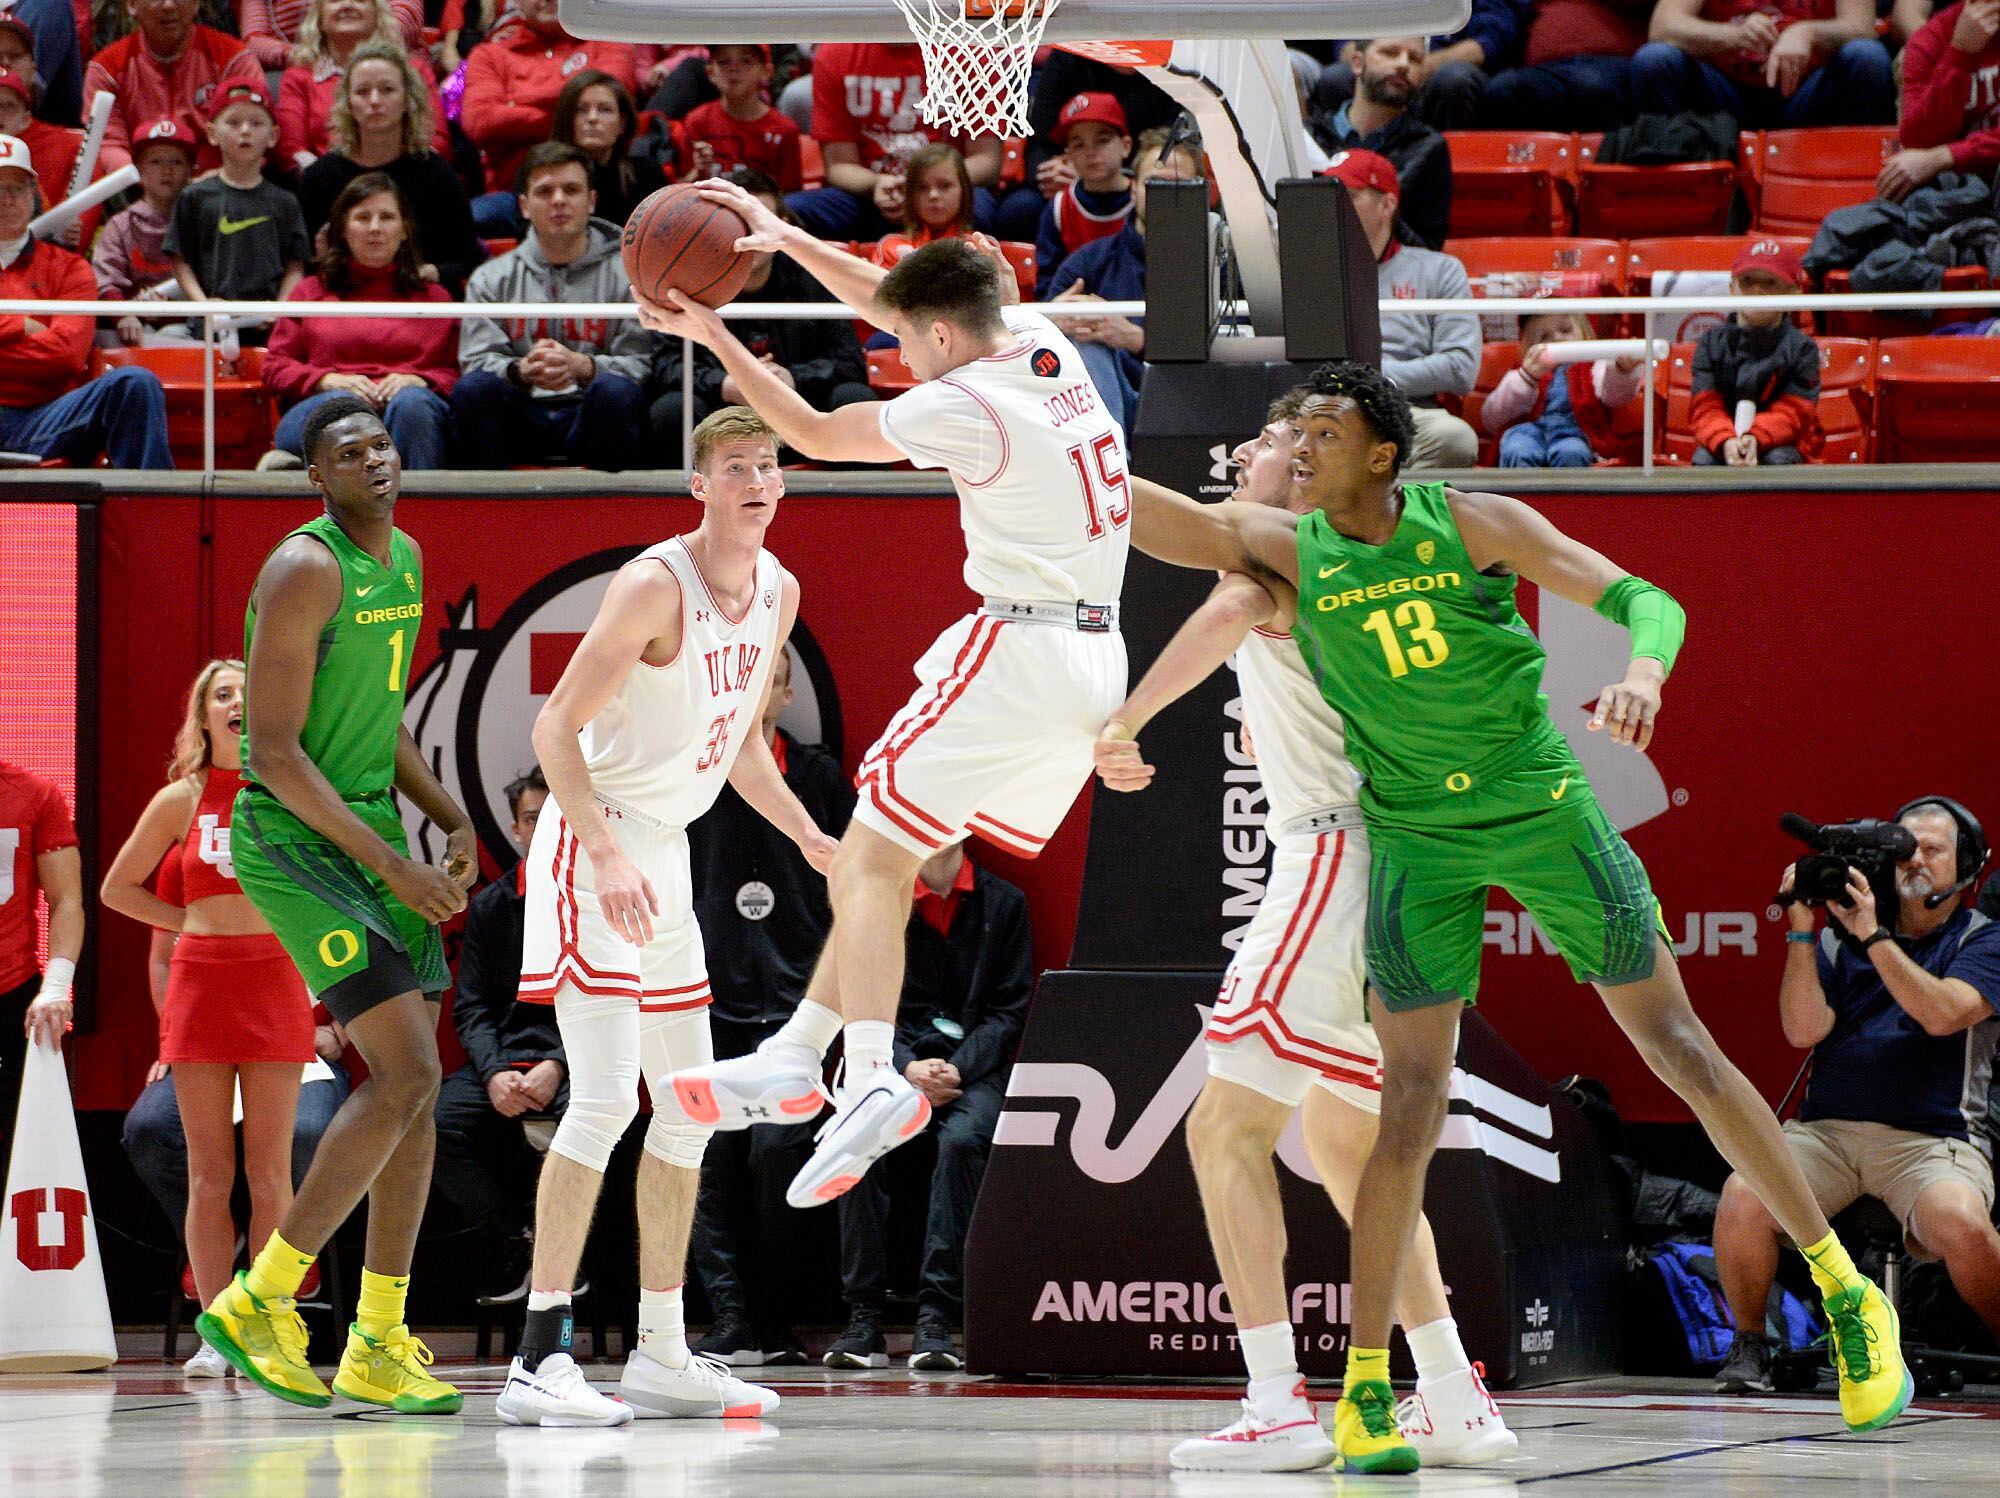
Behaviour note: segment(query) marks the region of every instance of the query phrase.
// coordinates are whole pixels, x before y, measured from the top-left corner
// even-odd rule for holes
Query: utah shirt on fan
[[[919,110],[927,88],[920,49],[915,43],[836,43],[818,47],[813,58],[813,135],[822,145],[848,143],[857,146],[861,165],[874,172],[901,172],[913,153],[932,140],[951,140],[954,134],[942,126],[926,125]]]
[[[34,984],[39,977],[37,912],[41,890],[37,859],[44,854],[79,845],[70,810],[59,788],[51,780],[11,763],[0,760],[0,996]],[[20,995],[23,1005],[34,995]]]

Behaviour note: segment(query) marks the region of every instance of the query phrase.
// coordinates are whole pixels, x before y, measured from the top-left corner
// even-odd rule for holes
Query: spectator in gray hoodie
[[[1483,344],[1478,319],[1471,312],[1435,315],[1384,315],[1381,320],[1382,369],[1411,400],[1418,441],[1406,468],[1471,467],[1477,462],[1478,436],[1467,423],[1439,406],[1440,394],[1465,395],[1472,390],[1478,375]],[[1461,262],[1447,254],[1400,243],[1395,235],[1400,189],[1395,167],[1379,153],[1357,148],[1337,153],[1322,174],[1343,183],[1378,264],[1379,299],[1469,298],[1469,279]]]
[[[611,471],[641,466],[646,408],[643,386],[655,339],[635,320],[550,318],[529,320],[469,318],[462,323],[460,350],[462,375],[450,398],[454,467],[474,468],[565,461]],[[594,217],[589,158],[572,145],[551,142],[531,147],[520,168],[517,197],[530,234],[516,249],[481,266],[467,282],[467,302],[617,303],[631,300],[616,226]]]

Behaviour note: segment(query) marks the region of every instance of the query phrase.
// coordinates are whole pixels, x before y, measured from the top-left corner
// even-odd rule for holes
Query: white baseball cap
[[[27,143],[16,136],[0,134],[0,169],[12,168],[27,173],[31,179],[38,180]]]

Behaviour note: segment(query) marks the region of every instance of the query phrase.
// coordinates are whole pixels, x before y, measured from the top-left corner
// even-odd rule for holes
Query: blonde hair
[[[290,62],[294,65],[313,67],[320,61],[323,54],[324,42],[318,14],[323,0],[308,0],[300,22],[299,37],[290,54]],[[368,41],[391,39],[401,45],[401,32],[388,0],[373,0],[375,25]]]
[[[333,148],[345,152],[357,148],[360,134],[355,126],[349,102],[350,83],[356,69],[365,61],[385,61],[398,68],[406,94],[403,121],[403,153],[412,156],[431,150],[432,125],[429,90],[411,62],[400,40],[392,35],[386,38],[379,33],[357,47],[340,81],[329,113],[328,128]],[[382,10],[382,0],[378,0],[378,10]]]
[[[700,422],[693,430],[693,467],[704,472],[717,449],[727,443],[746,440],[768,439],[777,447],[778,438],[774,428],[748,406],[736,405],[719,409]]]
[[[217,658],[211,660],[198,674],[190,688],[183,720],[176,734],[168,769],[169,784],[207,770],[213,761],[213,749],[206,722],[209,696],[216,676],[227,669],[243,673],[248,670],[242,660],[231,658]]]
[[[1266,425],[1281,423],[1296,423],[1305,405],[1307,393],[1302,387],[1283,393],[1269,404],[1266,415]]]

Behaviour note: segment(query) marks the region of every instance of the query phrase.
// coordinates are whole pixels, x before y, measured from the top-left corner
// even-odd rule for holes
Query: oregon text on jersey
[[[418,602],[404,605],[358,610],[353,618],[356,625],[368,625],[406,619],[420,619],[423,612],[423,605]]]
[[[1328,593],[1316,599],[1316,609],[1324,612],[1408,593],[1434,591],[1462,586],[1462,575],[1454,570],[1393,579],[1335,593]]]

